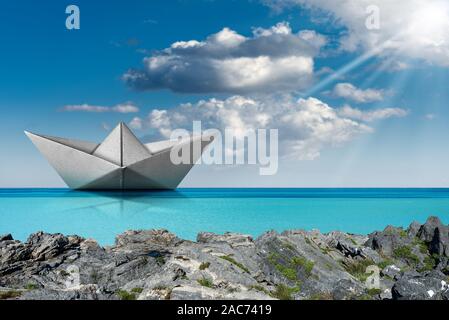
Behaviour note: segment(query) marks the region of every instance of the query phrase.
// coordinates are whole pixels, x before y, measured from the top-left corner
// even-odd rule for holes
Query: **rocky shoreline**
[[[39,232],[31,235],[26,242],[17,241],[10,235],[0,236],[0,299],[71,299],[141,300],[156,299],[247,299],[350,300],[449,300],[449,226],[444,226],[437,217],[430,217],[423,226],[415,221],[406,229],[389,226],[383,230],[365,236],[338,232],[323,234],[318,231],[293,230],[280,233],[270,231],[255,239],[247,235],[228,233],[221,235],[206,233],[198,234],[196,242],[184,240],[165,230],[129,231],[117,236],[115,246],[101,247],[92,239]]]

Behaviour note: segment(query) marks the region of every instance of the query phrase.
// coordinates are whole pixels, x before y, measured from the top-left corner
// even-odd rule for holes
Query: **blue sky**
[[[319,0],[231,1],[227,0],[129,1],[79,1],[37,2],[29,0],[3,3],[0,13],[0,36],[2,40],[0,55],[0,84],[1,146],[0,187],[64,187],[63,182],[23,134],[23,130],[59,136],[101,141],[118,121],[123,121],[131,125],[138,137],[162,136],[165,129],[175,129],[177,113],[189,112],[187,119],[204,121],[204,101],[220,101],[246,126],[257,126],[235,103],[237,97],[257,106],[257,111],[272,119],[266,127],[287,131],[284,150],[300,149],[298,154],[284,154],[275,176],[259,176],[257,167],[242,166],[214,167],[199,166],[189,174],[182,186],[247,187],[420,187],[449,185],[448,119],[449,37],[446,32],[449,21],[447,4],[438,0],[427,1],[425,8],[420,0],[398,1],[392,6],[387,0],[370,1],[361,0],[359,7],[350,6],[348,0],[340,0],[329,3]],[[366,15],[365,4],[374,2],[380,7],[381,27],[375,31],[366,30],[360,21]],[[81,30],[65,29],[65,7],[75,3],[81,10]],[[172,127],[155,124],[155,110],[163,110]],[[134,106],[139,112],[114,112],[114,106]],[[315,108],[324,103],[333,115],[330,119]],[[228,124],[231,119],[216,113],[213,123]],[[142,61],[146,58],[154,60],[157,67],[148,70]],[[109,108],[110,112],[92,112],[94,106]],[[191,65],[193,70],[176,71],[179,65]],[[138,81],[128,81],[125,75],[139,75]],[[191,102],[188,112],[178,106]],[[85,105],[85,110],[68,112],[70,105],[76,110]],[[306,114],[312,114],[315,122],[307,122]],[[398,12],[407,12],[397,18]]]

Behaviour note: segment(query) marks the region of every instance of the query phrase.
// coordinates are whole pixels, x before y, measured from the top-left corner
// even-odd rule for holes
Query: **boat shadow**
[[[153,210],[162,211],[166,208],[170,207],[171,203],[180,199],[185,203],[190,201],[188,196],[181,191],[173,190],[132,190],[128,191],[120,190],[85,190],[81,191],[69,190],[62,196],[69,199],[76,199],[77,206],[61,211],[61,213],[67,213],[86,212],[86,210],[107,215],[132,217],[151,208]]]

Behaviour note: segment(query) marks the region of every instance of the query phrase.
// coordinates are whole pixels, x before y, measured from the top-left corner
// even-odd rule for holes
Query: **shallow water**
[[[430,215],[438,215],[445,224],[449,223],[449,189],[180,189],[176,191],[152,192],[77,192],[66,189],[0,189],[0,234],[12,233],[14,238],[24,241],[30,233],[41,230],[53,233],[76,234],[97,240],[103,245],[113,244],[116,235],[128,229],[142,229],[165,228],[183,238],[194,240],[198,232],[205,231],[220,233],[228,231],[250,234],[255,236],[272,229],[279,231],[291,229],[318,229],[323,232],[338,230],[355,233],[366,233],[382,229],[387,225],[406,226],[414,220],[422,222]]]

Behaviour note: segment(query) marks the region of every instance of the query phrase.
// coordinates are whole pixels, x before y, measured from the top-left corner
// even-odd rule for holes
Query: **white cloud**
[[[334,87],[333,91],[333,95],[337,97],[343,98],[354,101],[360,103],[367,103],[376,101],[380,101],[384,99],[384,90],[369,89],[365,89],[365,90],[357,88],[353,85],[349,83],[339,83]]]
[[[134,117],[130,122],[129,124],[132,129],[138,129],[136,130],[142,129],[143,125],[143,123],[142,119],[138,117]]]
[[[361,110],[347,105],[337,110],[338,114],[343,117],[346,117],[351,119],[358,120],[366,122],[370,122],[389,118],[394,117],[404,117],[408,114],[407,110],[399,108],[385,108],[373,110]]]
[[[134,113],[139,112],[139,108],[132,104],[128,103],[126,104],[120,104],[113,107],[110,109],[114,112],[123,113]]]
[[[74,111],[91,112],[106,112],[110,111],[108,107],[91,105],[86,104],[82,104],[80,105],[67,105],[62,108],[61,111],[74,112]]]
[[[239,93],[244,92],[254,92],[270,90],[298,90],[303,89],[311,83],[314,71],[314,58],[326,43],[326,38],[314,31],[306,30],[294,33],[285,21],[267,29],[255,28],[251,37],[246,37],[228,28],[209,36],[203,41],[194,40],[174,42],[170,47],[144,58],[144,68],[140,70],[130,70],[122,76],[124,81],[133,88],[141,90],[169,89],[176,92],[192,92],[196,93],[217,92]]]
[[[326,12],[339,24],[344,25],[347,29],[347,35],[341,38],[341,45],[344,50],[354,51],[361,47],[369,51],[373,50],[388,58],[391,54],[401,57],[416,59],[422,59],[430,63],[449,67],[449,2],[445,0],[334,0],[263,0],[263,2],[277,9],[287,6],[298,5],[312,9],[312,14],[321,15]],[[366,23],[368,15],[366,7],[376,5],[380,10],[380,30],[367,30]]]
[[[142,22],[145,24],[158,24],[158,21],[154,19],[149,18],[147,19],[146,19]]]
[[[430,120],[434,120],[436,117],[436,115],[432,113],[427,114],[425,115],[425,119]]]
[[[61,108],[61,111],[70,112],[85,112],[102,113],[106,112],[127,113],[135,113],[139,112],[139,108],[134,105],[130,103],[126,103],[124,104],[119,104],[112,107],[92,105],[87,104],[73,105],[67,105]]]
[[[193,104],[189,103],[165,110],[154,110],[144,119],[139,119],[139,122],[144,123],[143,127],[151,132],[157,131],[159,135],[168,138],[172,130],[180,128],[191,130],[193,121],[202,120],[202,129],[215,128],[222,130],[232,128],[235,132],[244,134],[248,130],[253,130],[262,128],[279,130],[280,150],[283,155],[297,159],[313,159],[319,156],[322,149],[328,146],[338,146],[350,141],[362,134],[373,132],[372,128],[364,124],[349,118],[340,116],[336,110],[318,99],[312,98],[296,100],[289,95],[254,99],[241,96],[233,96],[224,100],[215,99],[203,100]]]

